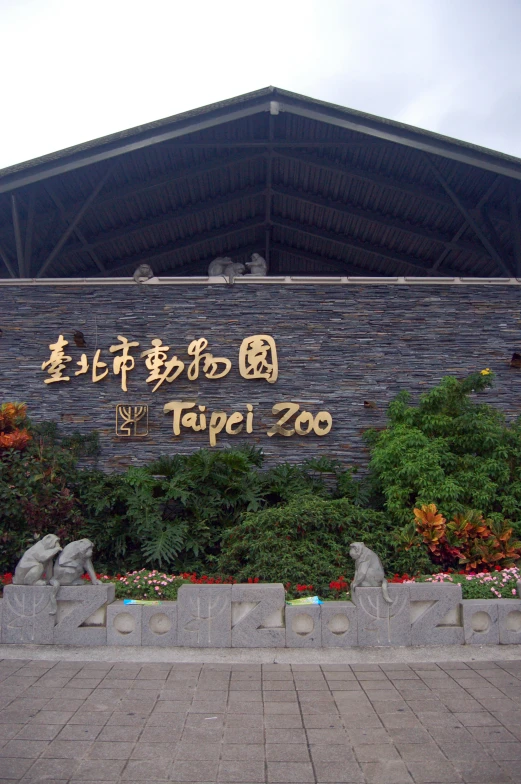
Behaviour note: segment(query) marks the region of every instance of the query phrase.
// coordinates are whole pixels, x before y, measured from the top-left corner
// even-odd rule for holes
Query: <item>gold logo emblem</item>
[[[143,437],[148,435],[148,405],[139,405],[118,404],[116,407],[116,435],[122,437]]]

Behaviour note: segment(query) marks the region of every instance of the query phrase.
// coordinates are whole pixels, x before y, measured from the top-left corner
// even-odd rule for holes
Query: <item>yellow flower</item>
[[[481,369],[480,374],[486,376],[484,375],[489,375],[491,374],[491,370],[488,368],[486,368],[482,370]]]

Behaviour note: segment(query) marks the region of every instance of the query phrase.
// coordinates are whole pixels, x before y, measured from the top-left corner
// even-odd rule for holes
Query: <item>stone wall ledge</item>
[[[357,588],[353,601],[329,601],[319,605],[286,605],[283,584],[182,585],[176,602],[163,601],[156,605],[127,604],[114,600],[114,584],[62,587],[58,592],[54,609],[51,586],[6,586],[0,605],[0,644],[73,645],[77,646],[124,645],[205,648],[332,648],[447,645],[521,644],[521,599],[462,599],[461,586],[452,584],[414,583],[389,586],[390,603],[386,602],[380,588]]]

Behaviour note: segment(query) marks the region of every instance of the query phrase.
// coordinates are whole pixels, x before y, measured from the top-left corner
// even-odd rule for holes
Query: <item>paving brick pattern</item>
[[[331,665],[115,663],[0,660],[0,784],[51,782],[55,784],[114,784],[184,782],[188,784],[276,784],[510,784],[521,781],[521,660],[499,662]]]

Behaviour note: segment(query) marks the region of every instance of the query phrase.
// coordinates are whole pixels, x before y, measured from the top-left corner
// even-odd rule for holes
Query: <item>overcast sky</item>
[[[0,63],[1,83],[0,168],[58,149],[259,88],[272,85],[432,130],[521,157],[521,0],[258,0],[87,0],[0,0]]]

